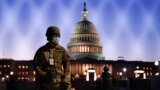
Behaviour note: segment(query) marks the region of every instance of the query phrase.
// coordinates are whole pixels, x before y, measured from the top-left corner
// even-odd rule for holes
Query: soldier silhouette
[[[36,73],[36,90],[70,90],[70,60],[69,56],[66,51],[63,47],[59,45],[60,31],[58,27],[54,26],[49,26],[47,30],[46,35],[48,42],[43,46],[38,49],[34,57],[34,65]]]
[[[102,69],[104,70],[101,77],[102,79],[102,90],[111,90],[111,75],[110,75],[108,66],[106,66]]]

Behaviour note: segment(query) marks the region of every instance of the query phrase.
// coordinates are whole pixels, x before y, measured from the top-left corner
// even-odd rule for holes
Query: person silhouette
[[[101,76],[102,80],[102,90],[111,90],[111,75],[110,75],[108,66],[106,66],[103,68],[103,72]]]

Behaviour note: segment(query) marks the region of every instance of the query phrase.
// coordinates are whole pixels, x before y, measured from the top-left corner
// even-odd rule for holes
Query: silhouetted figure
[[[111,82],[111,76],[109,72],[108,73],[109,69],[106,65],[103,69],[104,71],[102,74],[101,79],[102,77],[102,90],[111,90],[111,85],[112,87]]]

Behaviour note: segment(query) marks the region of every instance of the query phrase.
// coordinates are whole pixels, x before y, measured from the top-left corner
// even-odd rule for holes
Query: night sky
[[[73,29],[77,22],[81,20],[81,14],[83,9],[83,5],[84,1],[86,2],[90,21],[93,22],[100,36],[103,49],[103,54],[107,60],[117,60],[117,56],[123,56],[127,60],[134,60],[151,61],[160,60],[160,0],[4,0],[0,0],[0,58],[11,58],[21,60],[27,60],[32,59],[36,51],[39,47],[43,45],[47,42],[46,40],[45,33],[48,26],[55,25],[61,29],[61,33],[60,44],[66,48],[71,36]],[[2,54],[4,50],[4,55]]]

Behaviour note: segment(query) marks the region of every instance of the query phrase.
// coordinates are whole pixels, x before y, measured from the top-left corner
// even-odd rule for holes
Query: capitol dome
[[[70,43],[69,41],[67,48],[68,46],[68,52],[72,60],[73,59],[78,59],[88,57],[98,60],[104,60],[104,57],[102,55],[102,45],[101,45],[99,36],[96,30],[96,28],[94,24],[88,20],[88,13],[86,8],[86,4],[84,2],[84,8],[82,12],[82,20],[77,23],[74,28],[71,36]]]

